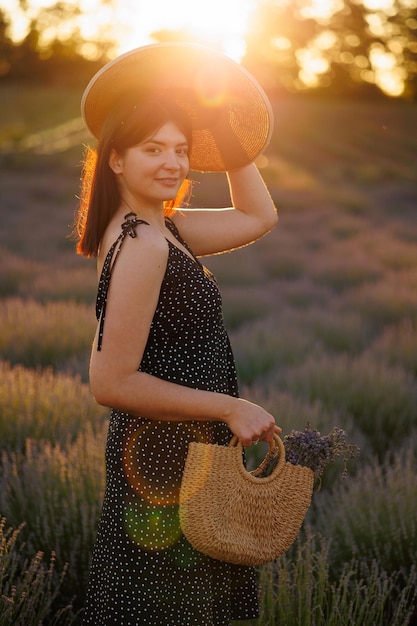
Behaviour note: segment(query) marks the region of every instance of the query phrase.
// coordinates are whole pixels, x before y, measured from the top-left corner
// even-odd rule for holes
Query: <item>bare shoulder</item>
[[[118,256],[117,265],[125,267],[129,265],[138,269],[145,264],[148,268],[154,266],[165,265],[168,255],[168,244],[165,238],[161,232],[155,228],[146,224],[140,224],[135,227],[136,236],[132,237],[128,235],[124,240],[121,252]],[[98,260],[98,267],[101,268],[108,252],[115,241],[120,234],[120,227],[117,229],[110,227],[104,236]]]

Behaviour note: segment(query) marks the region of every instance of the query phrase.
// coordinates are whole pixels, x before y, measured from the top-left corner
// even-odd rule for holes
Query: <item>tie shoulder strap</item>
[[[140,224],[145,224],[150,225],[146,221],[139,219],[135,213],[131,212],[125,215],[125,220],[121,226],[121,232],[116,240],[109,249],[103,266],[99,282],[96,303],[96,317],[99,322],[99,332],[98,336],[97,351],[101,350],[105,319],[108,290],[113,269],[127,235],[133,238],[137,238],[136,227]]]

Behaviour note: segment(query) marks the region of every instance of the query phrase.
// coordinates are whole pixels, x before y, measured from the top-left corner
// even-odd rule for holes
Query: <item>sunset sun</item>
[[[197,3],[193,0],[146,0],[114,0],[104,3],[100,0],[77,0],[78,14],[58,27],[52,22],[42,30],[41,37],[46,43],[61,30],[78,25],[81,35],[88,41],[98,39],[115,41],[114,56],[139,46],[155,42],[151,34],[160,31],[177,31],[186,34],[190,39],[216,48],[239,61],[245,51],[245,36],[249,27],[250,16],[257,4],[257,0],[210,0],[205,3]],[[56,4],[55,0],[29,0],[24,11],[20,5],[19,0],[4,0],[5,7],[13,17],[12,28],[12,37],[17,40],[23,38],[27,32],[31,18],[35,17],[40,9],[51,7]],[[89,53],[87,42],[85,50],[87,57]],[[60,33],[65,37],[65,32]]]
[[[125,30],[120,36],[120,51],[122,52],[138,45],[150,42],[150,35],[155,32],[165,30],[179,30],[184,31],[193,39],[209,45],[214,45],[237,60],[244,54],[244,38],[248,28],[249,17],[256,0],[211,0],[206,3],[197,3],[193,0],[179,0],[175,2],[160,0],[145,4],[136,0],[117,0],[116,9],[121,24],[125,24]]]
[[[165,41],[190,41],[213,47],[239,62],[245,57],[247,42],[254,27],[254,19],[262,8],[262,0],[208,0],[204,3],[193,0],[72,0],[65,4],[65,19],[61,19],[62,7],[56,0],[2,0],[2,8],[11,16],[10,35],[13,41],[21,42],[36,23],[37,45],[41,52],[50,50],[54,41],[70,41],[74,34],[78,37],[77,53],[90,61],[112,58],[140,46]],[[295,21],[286,24],[285,13],[274,13],[272,1],[266,19],[276,31],[276,35],[271,31],[270,40],[265,41],[265,47],[270,49],[270,57],[285,58],[280,70],[288,71],[288,58],[299,73],[293,80],[299,89],[313,89],[327,83],[333,67],[352,68],[351,74],[356,80],[376,85],[389,96],[402,96],[409,71],[414,73],[412,57],[417,45],[413,39],[401,34],[404,27],[414,32],[416,20],[411,17],[393,30],[391,22],[395,0],[363,0],[367,33],[371,40],[366,52],[358,52],[358,36],[354,33],[343,33],[343,26],[321,28],[304,37],[303,19],[323,24],[343,10],[343,0],[308,0],[300,3]],[[291,23],[295,23],[295,32],[291,34]],[[407,0],[413,7],[417,0]],[[266,34],[272,28],[267,23]],[[257,43],[252,48],[256,54]],[[261,53],[258,58],[265,60]]]

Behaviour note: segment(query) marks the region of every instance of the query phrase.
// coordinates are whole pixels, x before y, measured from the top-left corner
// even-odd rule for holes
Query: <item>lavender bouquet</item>
[[[326,467],[331,463],[335,461],[337,457],[341,456],[344,461],[344,468],[342,474],[342,478],[347,478],[347,460],[359,457],[360,448],[357,445],[347,443],[347,434],[342,428],[334,427],[328,435],[322,436],[308,421],[303,431],[291,431],[291,433],[283,438],[287,461],[295,465],[302,465],[310,468],[314,473],[315,479],[320,479]]]

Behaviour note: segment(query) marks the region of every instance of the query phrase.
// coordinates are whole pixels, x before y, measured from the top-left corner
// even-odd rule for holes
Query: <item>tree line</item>
[[[361,97],[396,96],[417,101],[417,0],[390,0],[377,8],[377,2],[366,4],[367,0],[340,0],[331,13],[320,13],[310,0],[260,0],[253,14],[246,40],[246,55],[241,61],[269,91],[302,92]],[[51,7],[41,9],[30,22],[27,35],[19,42],[13,41],[10,35],[12,17],[0,8],[0,80],[18,80],[83,84],[102,65],[111,58],[115,43],[109,34],[103,33],[94,41],[85,41],[75,19],[81,12],[77,5],[59,2]],[[189,34],[178,31],[161,31],[152,35],[156,41],[193,39]],[[56,36],[42,44],[42,34],[47,24],[50,31],[56,24]],[[58,25],[64,22],[73,25],[64,39],[59,36]]]

